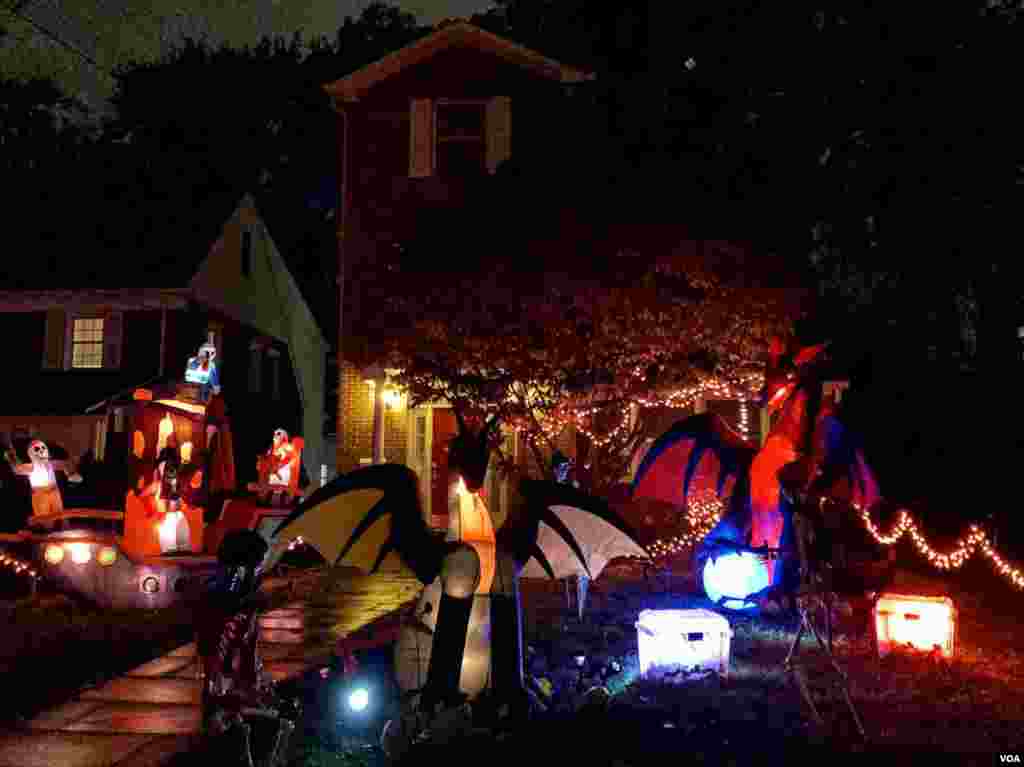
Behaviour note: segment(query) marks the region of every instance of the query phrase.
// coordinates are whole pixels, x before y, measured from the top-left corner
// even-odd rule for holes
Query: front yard
[[[838,661],[849,673],[851,693],[871,741],[861,746],[837,689],[830,688],[828,675],[811,673],[810,681],[828,728],[824,732],[810,726],[798,690],[781,668],[797,622],[790,616],[749,618],[729,615],[733,631],[730,676],[724,680],[713,677],[672,685],[639,681],[635,621],[640,609],[708,606],[705,600],[609,572],[594,585],[582,623],[568,610],[562,585],[530,581],[523,586],[529,673],[551,685],[548,712],[522,734],[496,748],[485,739],[443,757],[461,763],[518,753],[541,764],[552,763],[536,750],[542,741],[559,754],[586,753],[588,764],[655,764],[668,755],[686,753],[692,760],[722,763],[779,753],[857,751],[889,759],[944,753],[978,755],[983,763],[998,762],[998,754],[1020,754],[1024,747],[1024,638],[1015,628],[1024,598],[980,563],[973,563],[942,581],[901,570],[892,590],[910,594],[946,588],[958,607],[960,655],[952,661],[896,654],[879,659],[871,654],[865,613],[857,607],[841,623],[835,645]],[[357,738],[341,749],[307,737],[296,749],[294,765],[376,764],[382,756]],[[602,683],[614,694],[606,709],[576,711],[582,689]],[[810,660],[812,669],[824,668],[824,656],[806,639],[800,655]],[[582,674],[571,658],[579,654],[587,658]]]

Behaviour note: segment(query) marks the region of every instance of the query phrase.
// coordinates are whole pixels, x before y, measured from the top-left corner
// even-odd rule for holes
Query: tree
[[[590,271],[526,272],[504,269],[492,259],[487,264],[492,276],[443,274],[435,285],[425,284],[426,273],[415,273],[416,290],[404,290],[401,271],[391,272],[391,312],[374,312],[377,322],[363,327],[375,360],[402,369],[397,381],[409,389],[410,405],[446,399],[457,412],[461,430],[482,430],[485,422],[520,430],[528,442],[536,472],[550,477],[549,455],[570,425],[584,437],[577,446],[587,470],[585,483],[592,492],[605,493],[622,477],[637,446],[652,433],[648,407],[636,407],[686,386],[694,386],[713,377],[731,383],[731,395],[750,395],[756,387],[758,357],[770,334],[788,331],[794,294],[754,289],[732,278],[745,254],[722,243],[675,242],[669,250],[618,247],[622,241],[652,241],[651,226],[627,227],[603,241],[614,253],[589,253]],[[520,471],[500,449],[500,436],[491,426],[488,446],[505,474]]]

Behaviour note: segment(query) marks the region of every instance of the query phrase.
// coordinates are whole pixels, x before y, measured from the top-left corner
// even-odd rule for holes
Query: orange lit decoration
[[[156,449],[156,454],[159,455],[167,445],[167,442],[170,436],[174,431],[174,427],[173,422],[169,414],[165,414],[159,423],[158,432],[158,439]]]
[[[480,564],[480,580],[476,590],[476,594],[489,594],[492,586],[496,568],[496,539],[490,512],[478,493],[470,493],[460,475],[455,488],[458,504],[458,514],[452,516],[449,522],[449,539],[469,544],[478,552]]]
[[[883,594],[876,603],[874,616],[880,656],[895,650],[907,647],[928,652],[936,651],[951,659],[957,651],[957,613],[952,599],[948,597],[933,597],[892,594]]]
[[[146,443],[143,433],[139,430],[135,430],[133,434],[133,453],[137,458],[142,459],[144,455]]]
[[[181,445],[180,452],[182,462],[187,464],[191,462],[193,446],[191,441],[186,441]]]
[[[153,398],[153,393],[151,389],[139,388],[133,392],[133,399],[136,401],[151,401]]]

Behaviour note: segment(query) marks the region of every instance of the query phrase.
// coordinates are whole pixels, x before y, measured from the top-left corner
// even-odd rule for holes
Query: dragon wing
[[[632,488],[632,499],[647,499],[678,508],[685,508],[692,497],[710,493],[720,499],[732,496],[734,507],[749,496],[749,468],[756,452],[755,448],[741,438],[718,416],[706,413],[689,417],[679,422],[654,442],[638,469]]]
[[[511,527],[504,527],[519,540],[514,552],[523,577],[541,577],[545,574],[556,579],[578,574],[596,579],[610,559],[621,556],[647,557],[634,532],[605,502],[568,485],[548,481],[524,480],[521,484],[521,492],[526,501],[526,514]]]
[[[430,532],[423,515],[416,474],[410,468],[397,464],[382,464],[366,467],[338,477],[306,498],[275,530],[264,569],[268,570],[276,563],[292,541],[299,537],[317,549],[330,565],[354,567],[369,574],[384,570],[412,572],[424,585],[432,582],[439,573],[445,549],[443,540]]]
[[[811,488],[813,496],[835,499],[868,511],[882,499],[878,481],[865,459],[860,440],[834,414],[828,413],[818,419],[813,440],[814,464],[821,469]]]

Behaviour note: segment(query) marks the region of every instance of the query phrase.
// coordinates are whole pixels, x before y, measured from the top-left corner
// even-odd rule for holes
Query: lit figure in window
[[[200,347],[196,356],[189,358],[185,374],[186,382],[201,385],[200,397],[203,402],[208,401],[211,394],[218,394],[221,390],[217,364],[215,360],[217,352],[212,341],[208,341]]]
[[[68,474],[69,482],[82,482],[81,476],[76,473],[70,462],[52,459],[45,443],[40,440],[32,440],[27,451],[30,462],[22,464],[11,461],[16,474],[28,477],[31,486],[33,515],[29,521],[30,525],[42,524],[49,525],[63,513],[62,497],[58,486],[55,471],[63,471]]]

